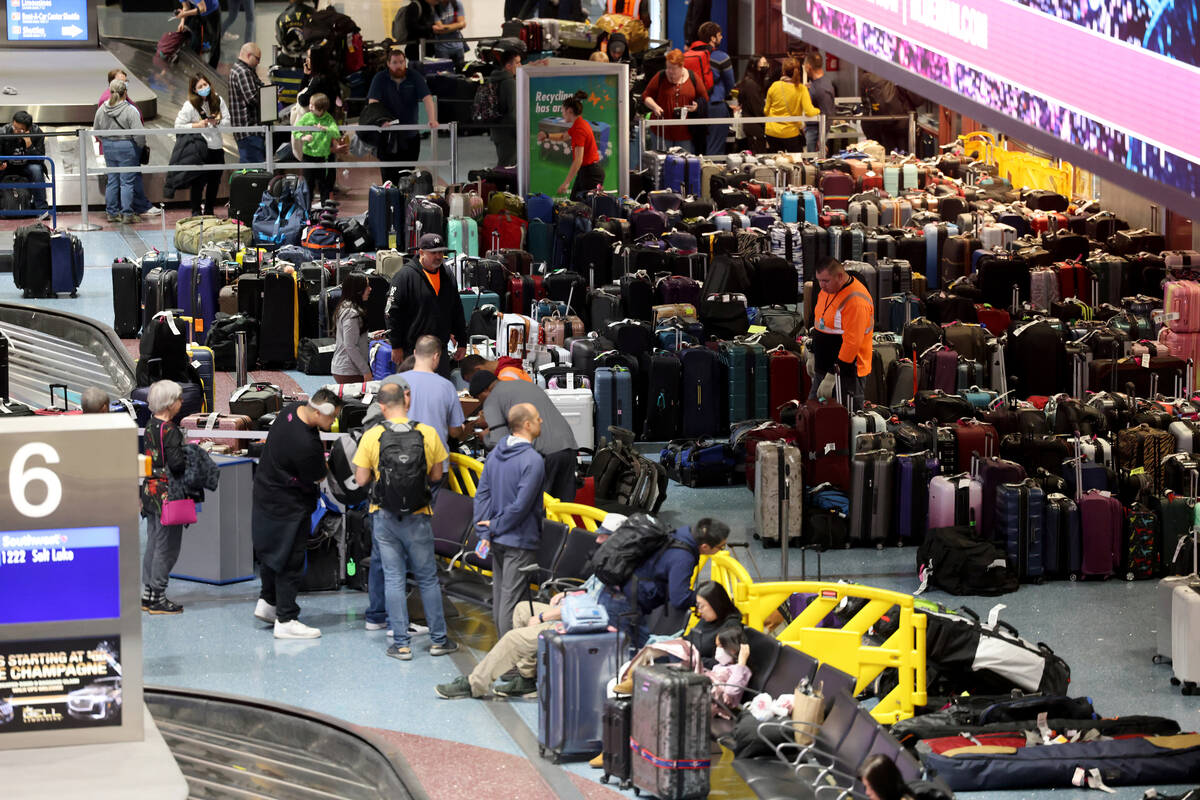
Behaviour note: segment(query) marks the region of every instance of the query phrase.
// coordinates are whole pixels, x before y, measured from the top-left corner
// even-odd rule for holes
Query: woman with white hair
[[[139,167],[142,149],[145,145],[145,135],[134,135],[132,129],[142,129],[142,123],[136,107],[126,102],[127,84],[123,79],[115,78],[109,84],[110,96],[96,111],[93,127],[97,130],[129,130],[129,135],[99,137],[103,139],[105,163],[107,167]],[[134,224],[142,220],[133,210],[134,186],[138,172],[132,171],[109,176],[106,186],[105,199],[108,223]]]
[[[147,540],[142,569],[143,590],[140,607],[151,614],[179,614],[184,609],[166,597],[166,589],[170,572],[179,556],[183,524],[163,525],[161,518],[169,480],[181,478],[186,468],[183,433],[173,421],[182,408],[182,388],[173,380],[160,380],[150,387],[147,402],[153,416],[145,429],[145,447],[152,461],[151,477],[144,482],[142,493],[142,514],[146,520]]]

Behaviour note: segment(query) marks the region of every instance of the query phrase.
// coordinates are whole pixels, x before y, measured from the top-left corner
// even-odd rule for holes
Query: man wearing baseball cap
[[[457,284],[453,275],[443,266],[446,250],[444,237],[436,233],[427,233],[420,236],[417,260],[409,260],[392,278],[388,301],[389,340],[392,346],[392,361],[400,365],[411,352],[420,336],[433,335],[443,342],[455,340],[454,360],[461,359],[465,352],[466,324]],[[450,359],[440,359],[438,373],[448,378],[453,365]]]

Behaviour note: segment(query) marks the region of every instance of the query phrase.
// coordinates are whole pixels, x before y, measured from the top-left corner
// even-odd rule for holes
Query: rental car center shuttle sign
[[[40,41],[55,42],[86,41],[88,37],[88,0],[6,0],[7,36],[9,41],[34,42]]]
[[[1059,153],[1089,169],[1117,166],[1176,190],[1183,205],[1192,205],[1200,194],[1200,93],[1200,43],[1195,35],[1195,4],[1137,0],[1115,3],[1082,3],[1059,0],[784,0],[784,26],[791,33],[899,81],[900,69],[919,79],[902,81],[932,99],[963,111],[1049,149],[1063,151],[1063,142],[1086,155],[1081,162],[1071,151]],[[994,111],[1033,129],[1033,136],[1023,136],[1018,126],[1000,124]],[[1105,162],[1085,163],[1089,155]]]

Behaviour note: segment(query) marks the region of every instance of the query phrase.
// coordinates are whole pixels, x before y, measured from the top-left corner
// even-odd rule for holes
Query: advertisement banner
[[[628,73],[625,65],[588,64],[584,66],[574,62],[569,68],[553,65],[521,67],[518,76],[518,165],[523,194],[544,193],[552,196],[559,195],[572,163],[573,152],[562,110],[562,101],[584,91],[581,117],[591,128],[600,158],[599,163],[604,173],[604,189],[613,192],[623,192],[627,182],[628,138],[619,132],[628,130]]]
[[[121,726],[122,716],[122,684],[120,656],[120,635],[62,639],[0,641],[0,735],[39,731]]]

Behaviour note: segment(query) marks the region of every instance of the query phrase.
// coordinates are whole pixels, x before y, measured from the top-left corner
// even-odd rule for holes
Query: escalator
[[[145,703],[188,783],[190,800],[246,800],[250,798],[287,798],[291,800],[420,800],[427,797],[401,757],[387,753],[348,724],[318,714],[249,699],[210,695],[189,690],[145,687]]]

